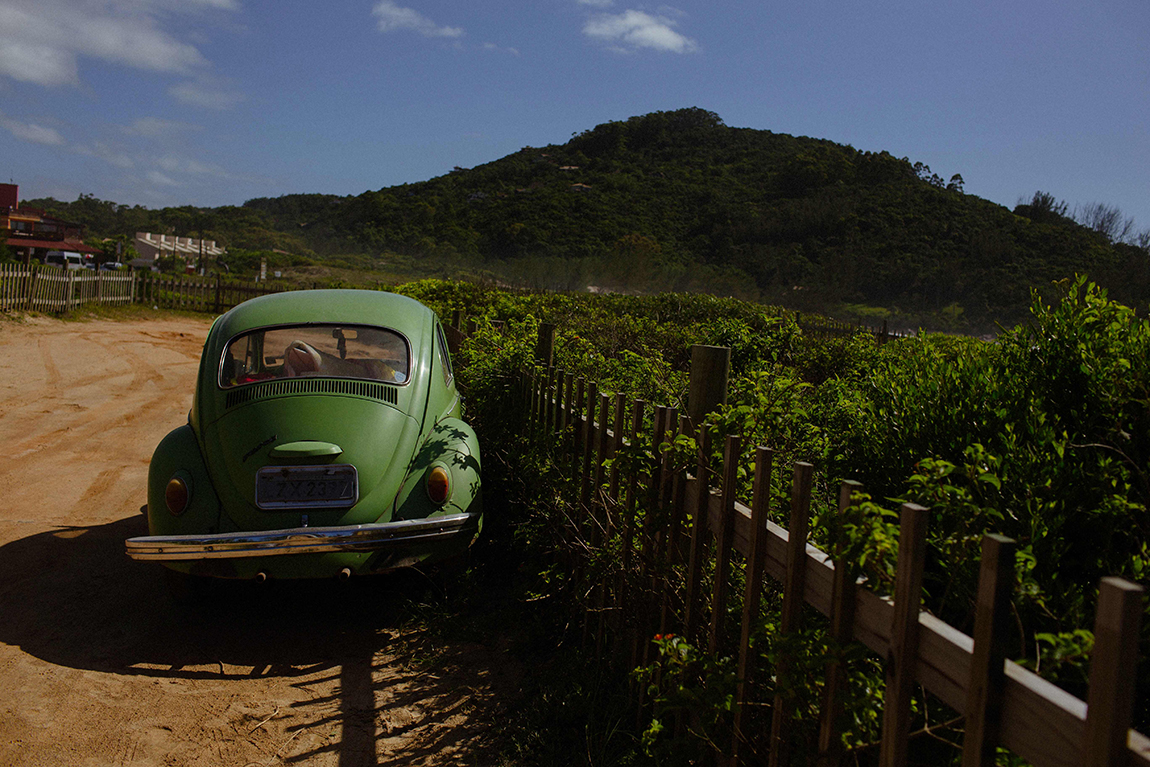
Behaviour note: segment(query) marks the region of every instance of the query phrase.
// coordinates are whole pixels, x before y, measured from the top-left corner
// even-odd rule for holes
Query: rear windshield
[[[267,380],[305,376],[316,376],[365,379],[401,384],[407,382],[410,372],[410,355],[407,340],[396,331],[375,327],[336,325],[307,325],[269,328],[243,334],[231,340],[224,352],[220,370],[220,386],[224,389]]]

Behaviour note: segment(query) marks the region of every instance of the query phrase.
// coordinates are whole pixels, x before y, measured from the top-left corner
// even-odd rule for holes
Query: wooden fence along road
[[[67,312],[87,303],[120,304],[133,302],[138,278],[132,273],[84,270],[67,270],[62,267],[0,264],[0,310],[22,310],[55,313]]]
[[[765,745],[772,765],[786,765],[787,700],[775,697],[771,733],[742,732],[755,679],[772,673],[754,668],[749,629],[759,611],[764,576],[783,584],[781,636],[797,631],[804,601],[830,619],[830,632],[840,643],[859,642],[884,659],[886,681],[879,764],[890,767],[906,763],[913,688],[920,685],[965,718],[963,766],[993,765],[999,744],[1038,767],[1150,765],[1150,740],[1130,728],[1143,589],[1114,577],[1101,581],[1088,699],[1085,703],[1004,657],[1005,627],[1014,571],[1014,543],[1000,536],[985,536],[973,638],[920,609],[928,510],[910,503],[902,506],[894,599],[880,596],[861,586],[850,566],[806,542],[813,467],[795,464],[789,530],[766,520],[772,451],[757,449],[754,496],[749,507],[734,497],[740,437],[727,436],[722,467],[708,467],[708,431],[702,428],[698,460],[693,475],[671,465],[658,447],[678,434],[697,435],[692,426],[725,397],[727,349],[693,348],[689,418],[665,407],[653,408],[653,434],[639,433],[649,411],[645,402],[597,393],[595,384],[550,367],[552,326],[543,325],[538,348],[540,367],[523,373],[521,391],[531,436],[568,461],[581,492],[570,534],[590,530],[595,545],[616,536],[623,573],[640,573],[657,586],[638,601],[624,586],[601,585],[586,620],[601,647],[604,631],[634,664],[650,657],[653,634],[673,632],[715,652],[737,656],[739,681],[735,704],[733,743],[720,745],[730,763],[759,763]],[[839,660],[827,663],[819,736],[820,764],[837,764],[846,669]],[[746,559],[742,633],[737,643],[727,639],[724,622],[733,551]],[[603,461],[619,455],[624,445],[652,448],[650,479],[605,470]],[[702,589],[705,555],[714,574],[707,627]],[[671,566],[686,568],[685,587],[676,589],[665,576]],[[644,530],[636,513],[638,499],[649,500],[648,519],[660,521]],[[842,484],[839,506],[845,512],[858,484]],[[786,677],[786,659],[773,673]]]
[[[260,284],[224,281],[219,277],[174,276],[145,272],[74,270],[53,266],[10,264],[0,264],[0,310],[38,311],[48,313],[66,313],[87,304],[115,304],[138,303],[159,307],[219,313],[255,296],[278,292],[283,289]]]

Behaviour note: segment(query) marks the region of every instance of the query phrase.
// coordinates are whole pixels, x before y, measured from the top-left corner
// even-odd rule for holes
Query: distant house
[[[175,257],[193,263],[202,257],[214,259],[226,254],[226,250],[218,246],[214,240],[205,240],[144,232],[136,232],[134,245],[142,261],[153,266],[158,258]]]
[[[592,186],[581,183],[574,183],[569,188],[571,192],[580,193],[585,193],[592,190]]]
[[[0,184],[0,229],[8,232],[4,242],[26,265],[35,261],[43,263],[50,251],[80,254],[88,260],[101,250],[83,243],[83,226],[48,215],[44,210],[19,206],[18,186],[13,184]]]

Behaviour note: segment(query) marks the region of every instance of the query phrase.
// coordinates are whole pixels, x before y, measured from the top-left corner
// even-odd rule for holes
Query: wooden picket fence
[[[0,264],[0,310],[17,310],[59,313],[67,312],[89,303],[118,304],[131,303],[134,299],[137,281],[136,276],[131,273],[83,270],[69,270],[64,267],[14,264]]]
[[[49,313],[66,313],[87,304],[126,304],[134,302],[164,308],[220,313],[253,297],[281,291],[281,287],[257,283],[225,281],[218,277],[175,276],[144,272],[73,270],[55,266],[12,264],[0,264],[0,311],[33,311]]]
[[[618,564],[623,577],[587,585],[592,589],[583,640],[635,667],[652,661],[654,634],[676,633],[715,653],[737,656],[738,680],[731,743],[715,745],[718,763],[785,765],[791,717],[786,697],[775,695],[769,732],[745,732],[757,679],[789,674],[785,657],[776,669],[756,669],[750,636],[767,577],[782,585],[781,637],[799,631],[804,602],[829,618],[829,633],[841,646],[857,641],[886,661],[879,765],[893,767],[907,763],[912,695],[918,684],[964,717],[963,766],[994,765],[997,745],[1040,767],[1150,765],[1150,739],[1130,729],[1142,601],[1142,587],[1110,577],[1100,583],[1088,701],[1080,700],[1004,657],[1010,595],[1014,576],[1014,542],[997,535],[985,536],[973,638],[920,609],[928,513],[923,507],[905,503],[900,512],[900,542],[893,600],[864,588],[852,566],[807,543],[813,466],[801,463],[794,465],[788,529],[767,520],[772,453],[763,447],[756,450],[753,497],[747,506],[734,493],[741,447],[739,436],[726,436],[721,467],[708,466],[708,429],[693,427],[712,406],[725,399],[726,367],[713,363],[714,347],[696,347],[692,356],[691,414],[597,392],[596,384],[550,366],[553,327],[543,325],[537,350],[541,366],[520,376],[527,433],[568,466],[579,490],[567,533],[589,552],[612,540],[620,549]],[[827,661],[818,737],[819,764],[840,764],[845,660]],[[734,554],[746,560],[740,637],[728,637],[725,620]],[[693,471],[672,465],[660,447],[678,433],[698,437],[699,451]],[[625,475],[607,461],[638,445],[650,448],[651,471]],[[860,486],[843,482],[838,507],[845,514]],[[685,586],[676,586],[665,575],[675,567],[686,571]],[[704,571],[713,573],[708,611],[703,593]],[[590,566],[586,560],[571,564],[576,573]]]
[[[896,331],[889,331],[886,319],[880,328],[865,326],[860,323],[851,323],[816,315],[805,315],[795,312],[796,321],[805,336],[824,339],[849,337],[860,331],[865,331],[874,337],[877,343],[881,345],[893,340],[909,337],[909,334]]]
[[[284,288],[268,286],[264,283],[224,281],[219,276],[207,277],[147,273],[140,280],[139,302],[157,307],[219,313],[254,297],[282,291]]]

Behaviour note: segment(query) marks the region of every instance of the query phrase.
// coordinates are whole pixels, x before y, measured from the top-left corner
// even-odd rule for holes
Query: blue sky
[[[1117,206],[1141,229],[1150,229],[1150,5],[1143,0],[951,2],[772,2],[647,4],[630,0],[492,0],[466,3],[441,0],[335,0],[325,3],[242,0],[0,0],[0,180],[18,183],[24,199],[47,196],[73,201],[81,192],[128,204],[217,206],[290,193],[356,194],[488,162],[524,147],[566,142],[574,132],[656,110],[699,107],[718,113],[728,125],[817,137],[924,162],[945,179],[960,172],[967,192],[1010,206],[1040,189],[1074,205],[1100,202]]]

